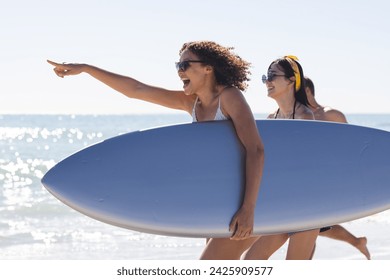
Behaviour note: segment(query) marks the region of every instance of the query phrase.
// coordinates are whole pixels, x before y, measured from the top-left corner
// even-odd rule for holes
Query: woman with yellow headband
[[[312,112],[308,107],[309,103],[305,91],[303,70],[296,57],[290,56],[286,56],[272,62],[268,69],[267,76],[263,75],[263,81],[266,85],[269,97],[274,98],[279,107],[274,113],[270,114],[268,118],[273,119],[301,119],[314,120],[314,116]],[[287,252],[286,259],[291,260],[309,260],[311,256],[317,237],[319,233],[319,229],[298,232],[264,236],[259,237],[247,252],[244,257],[246,259],[267,259],[290,238]]]
[[[269,65],[267,76],[263,75],[263,83],[265,83],[267,88],[268,96],[274,99],[280,107],[273,113],[267,118],[278,119],[314,119],[313,114],[309,108],[309,103],[305,91],[303,70],[296,57],[294,56],[285,56],[274,61]]]

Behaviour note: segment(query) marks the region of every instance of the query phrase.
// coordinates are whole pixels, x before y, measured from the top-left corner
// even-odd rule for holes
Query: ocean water
[[[84,259],[92,260],[105,259],[140,259],[144,260],[155,259],[198,259],[205,245],[205,239],[179,238],[147,234],[126,230],[96,221],[77,212],[64,205],[47,192],[39,182],[47,170],[63,158],[89,145],[117,135],[136,130],[179,123],[192,122],[188,115],[177,115],[0,115],[0,260],[37,259],[43,260],[50,259],[62,260],[73,259],[77,260]],[[390,259],[390,243],[384,235],[390,233],[390,212],[386,211],[379,214],[343,225],[358,235],[368,236],[369,248],[376,259]],[[317,244],[316,259],[362,259],[361,254],[351,246],[320,237]],[[350,123],[377,128],[390,131],[390,113],[381,115],[346,115]],[[273,258],[282,258],[286,248],[282,248]],[[260,120],[266,115],[256,115]]]

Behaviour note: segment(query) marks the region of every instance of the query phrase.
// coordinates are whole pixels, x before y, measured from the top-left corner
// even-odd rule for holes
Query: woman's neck
[[[202,106],[206,106],[206,107],[216,101],[214,100],[217,99],[221,93],[226,87],[224,86],[218,86],[218,85],[213,88],[213,89],[202,91],[201,91],[197,93],[198,99]]]
[[[299,104],[295,98],[287,98],[289,99],[280,100],[276,100],[277,103],[279,107],[278,114],[278,118],[283,118],[287,119],[291,118],[296,108],[294,107],[299,106]]]

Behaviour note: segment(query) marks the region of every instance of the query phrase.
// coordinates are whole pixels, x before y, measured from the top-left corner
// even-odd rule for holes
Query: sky
[[[271,113],[278,107],[274,100],[268,97],[261,78],[272,61],[290,53],[298,57],[306,75],[315,82],[317,101],[321,104],[333,107],[347,113],[390,113],[390,93],[387,84],[390,72],[390,16],[390,2],[386,0],[332,0],[322,1],[300,0],[269,1],[255,0],[207,0],[185,1],[167,0],[163,1],[139,0],[71,0],[63,1],[41,0],[0,0],[0,114],[14,113],[63,114],[113,114],[178,113],[170,109],[127,98],[98,82],[86,74],[60,79],[55,75],[46,59],[62,62],[88,63],[108,70],[135,78],[145,83],[171,89],[181,89],[182,85],[173,63],[179,60],[179,50],[184,42],[200,40],[211,40],[225,46],[234,47],[235,53],[252,63],[250,84],[244,94],[254,113]]]

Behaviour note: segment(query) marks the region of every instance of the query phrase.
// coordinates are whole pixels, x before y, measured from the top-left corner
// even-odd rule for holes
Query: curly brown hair
[[[233,86],[243,91],[248,87],[249,75],[252,73],[249,71],[250,63],[244,60],[233,52],[234,47],[224,47],[212,41],[196,41],[184,43],[179,53],[180,56],[185,50],[189,50],[197,56],[208,65],[213,67],[217,83],[220,85]]]

